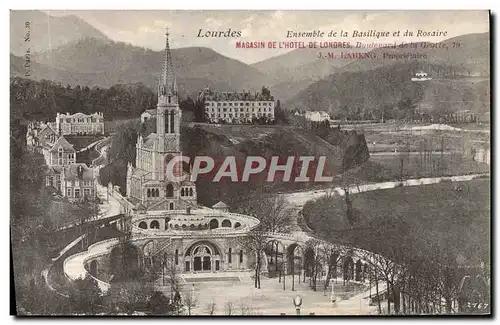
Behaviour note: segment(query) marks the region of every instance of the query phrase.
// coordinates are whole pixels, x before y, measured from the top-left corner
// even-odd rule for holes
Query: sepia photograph
[[[237,317],[394,316],[491,316],[491,133],[490,10],[10,10],[10,105],[10,226],[11,314],[18,316],[88,316]]]

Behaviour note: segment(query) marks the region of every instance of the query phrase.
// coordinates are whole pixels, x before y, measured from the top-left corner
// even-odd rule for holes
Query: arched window
[[[169,133],[175,133],[174,130],[175,119],[174,112],[171,112],[170,119],[170,124],[171,132]]]
[[[147,229],[147,223],[143,221],[139,223],[139,228],[143,229]]]
[[[165,230],[168,229],[168,223],[170,220],[171,219],[167,217],[166,219],[165,217]]]
[[[178,254],[179,256],[179,251],[177,248],[175,251],[175,263],[177,266],[179,261]]]
[[[170,133],[169,126],[169,121],[170,111],[167,111],[165,114],[165,133]]]
[[[231,223],[230,220],[226,219],[224,220],[223,221],[221,225],[223,227],[231,227]]]
[[[238,228],[242,226],[241,225],[239,222],[236,222],[234,228]]]
[[[189,196],[193,196],[193,188],[190,188],[189,191]]]
[[[151,197],[151,190],[149,189],[147,189],[147,197]]]
[[[181,188],[181,196],[184,196],[185,195],[184,190],[184,188]]]
[[[228,253],[228,263],[232,263],[232,248],[229,248]]]
[[[159,222],[157,220],[153,220],[150,224],[150,228],[153,229],[157,229],[161,228],[159,226]]]
[[[173,194],[174,190],[173,185],[169,183],[166,187],[166,197],[173,197]]]
[[[155,189],[155,197],[159,197],[159,189]]]
[[[240,250],[239,255],[239,262],[242,263],[243,263],[243,250]]]
[[[215,229],[218,228],[219,224],[217,219],[212,219],[209,224],[209,228],[211,229]]]
[[[170,104],[171,102],[171,96],[168,96],[168,100],[167,103]]]

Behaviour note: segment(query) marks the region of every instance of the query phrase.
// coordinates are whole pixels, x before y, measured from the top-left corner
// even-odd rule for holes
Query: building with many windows
[[[215,123],[225,122],[228,123],[250,123],[256,120],[274,121],[275,117],[275,105],[274,98],[267,89],[263,88],[263,92],[259,93],[241,92],[215,92],[207,87],[204,91],[199,93],[199,99],[203,100],[205,104],[205,115],[210,122]]]
[[[89,198],[93,198],[95,194],[93,169],[88,167],[83,163],[76,163],[76,151],[72,145],[61,135],[53,144],[46,143],[42,149],[45,161],[47,167],[45,171],[45,185],[53,188],[69,199],[79,199],[86,195]]]
[[[79,163],[64,167],[61,174],[61,193],[66,197],[70,199],[79,199],[86,195],[87,198],[91,198],[95,197],[95,184],[94,173],[93,169],[88,167],[83,163]]]
[[[56,120],[56,128],[59,134],[64,135],[87,135],[104,134],[104,120],[103,113],[99,112],[87,115],[82,113],[77,113],[70,115],[69,113],[63,114],[57,113]]]

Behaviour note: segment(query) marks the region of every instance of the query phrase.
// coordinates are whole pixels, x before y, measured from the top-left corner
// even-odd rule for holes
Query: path
[[[375,183],[349,186],[349,193],[353,194],[370,191],[377,190],[394,188],[400,186],[415,186],[431,184],[435,184],[444,181],[460,182],[467,181],[480,177],[489,176],[489,173],[485,173],[481,174],[462,175],[454,176],[448,176],[429,178],[424,178],[410,179],[402,181],[392,181]],[[335,196],[342,196],[345,194],[342,186],[328,189],[297,192],[284,194],[285,199],[295,208],[303,206],[307,201],[317,199],[328,194]]]

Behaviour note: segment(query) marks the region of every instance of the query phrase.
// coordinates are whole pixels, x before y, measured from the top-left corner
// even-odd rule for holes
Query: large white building
[[[268,93],[232,92],[215,92],[207,87],[202,93],[201,91],[199,98],[204,100],[205,106],[205,115],[210,122],[215,123],[219,123],[223,121],[227,123],[250,123],[254,120],[259,120],[274,121],[275,117],[275,106],[274,97]]]
[[[330,120],[330,116],[327,112],[321,111],[309,111],[305,113],[305,118],[310,121],[317,122],[325,121],[326,120]]]
[[[56,128],[58,133],[62,135],[87,135],[104,134],[104,120],[103,113],[99,112],[87,115],[82,113],[77,113],[70,115],[69,113],[63,114],[57,113],[56,120]]]

